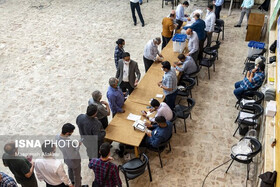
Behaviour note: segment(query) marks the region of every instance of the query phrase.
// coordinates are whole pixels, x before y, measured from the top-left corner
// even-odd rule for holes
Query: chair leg
[[[192,99],[192,91],[190,89],[190,96]]]
[[[164,0],[162,0],[162,7],[163,9],[164,1]]]
[[[161,168],[163,168],[161,157],[160,152],[158,150],[158,154],[160,161]]]
[[[148,166],[148,170],[149,174],[150,182],[152,182],[152,177],[150,167],[149,160],[147,164]]]
[[[169,152],[171,152],[171,145],[169,141]]]
[[[220,33],[219,31],[217,38],[216,42],[217,41],[219,41],[219,37]]]
[[[176,132],[176,125],[177,124],[173,123],[174,129],[175,134]]]
[[[225,173],[227,173],[229,169],[234,161],[233,159],[232,161],[227,169]]]
[[[187,132],[187,128],[185,118],[184,120],[185,132]]]
[[[197,84],[198,87],[198,76],[196,76]]]
[[[222,40],[224,40],[224,25],[223,28]]]
[[[210,68],[208,66],[208,75],[210,81]]]
[[[247,180],[249,180],[249,176],[250,166],[251,165],[247,164]]]
[[[239,123],[238,126],[233,135],[233,137],[234,137],[237,131],[240,127]]]
[[[236,119],[234,123],[236,123],[238,119],[239,115],[236,117]]]
[[[215,73],[215,62],[213,62],[213,70]]]

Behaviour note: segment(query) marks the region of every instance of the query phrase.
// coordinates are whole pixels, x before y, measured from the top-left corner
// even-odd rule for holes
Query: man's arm
[[[173,79],[171,78],[169,78],[168,83],[168,85],[165,85],[161,84],[161,88],[165,89],[163,90],[171,91],[174,89],[172,87],[173,83]],[[171,70],[170,69],[170,71],[171,71]]]
[[[118,112],[123,112],[123,109],[116,104],[116,100],[115,96],[113,96],[108,100],[110,100],[111,108],[113,112],[114,110]]]
[[[164,140],[163,137],[159,136],[156,137],[158,138],[154,138],[151,142],[151,146],[157,148],[163,141]]]
[[[254,4],[254,0],[249,0],[250,3],[247,8],[249,9],[252,8]]]
[[[112,174],[113,174],[113,180],[115,185],[119,187],[123,186],[122,185],[121,178],[120,180],[119,173],[119,169],[118,171],[117,166],[114,166]]]
[[[213,32],[214,30],[216,18],[215,14],[213,13],[211,17],[211,21],[210,32]]]
[[[34,169],[34,162],[32,162],[31,165],[31,167],[28,173],[25,174],[26,179],[27,178],[30,178],[32,176]],[[27,163],[26,166],[28,167]]]
[[[116,75],[115,77],[118,79],[119,79],[120,73],[120,68],[121,62],[120,59],[118,65]]]
[[[44,179],[43,175],[40,170],[39,171],[36,161],[35,163],[35,167],[36,175],[39,180],[39,181],[43,181]]]
[[[70,180],[66,174],[62,164],[61,163],[56,172],[60,178],[60,179],[64,184],[69,186],[70,187],[74,187],[71,182]]]
[[[138,83],[141,77],[141,72],[139,70],[138,65],[136,62],[135,71],[135,72],[137,76],[137,81],[136,79],[137,83]]]

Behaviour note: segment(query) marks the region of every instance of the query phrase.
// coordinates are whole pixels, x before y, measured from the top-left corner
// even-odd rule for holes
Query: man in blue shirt
[[[224,2],[224,0],[214,0],[213,3],[215,6],[215,11],[216,19],[220,19],[220,12],[222,8],[222,6]]]
[[[178,24],[176,30],[180,29],[184,21],[187,21],[187,17],[186,19],[184,12],[184,8],[189,6],[189,5],[188,1],[184,1],[183,4],[179,4],[176,9],[176,23]]]
[[[206,38],[205,30],[206,26],[205,22],[201,19],[200,18],[200,14],[198,13],[197,12],[194,16],[194,17],[196,21],[190,26],[186,26],[182,28],[186,30],[189,28],[196,32],[199,40],[199,49],[198,60],[201,60],[203,55],[203,48],[204,42]]]
[[[262,85],[263,82],[265,77],[264,71],[265,67],[265,65],[263,62],[259,62],[255,69],[251,70],[253,71],[248,71],[246,77],[241,81],[235,83],[235,87],[234,94],[239,101],[241,98],[242,93],[247,90],[256,88]]]
[[[244,0],[242,4],[241,5],[240,10],[241,8],[241,14],[239,22],[233,27],[241,27],[242,22],[245,14],[246,14],[247,18],[247,23],[248,25],[249,14],[250,16],[251,8],[252,8],[254,4],[254,0]]]
[[[109,105],[113,114],[113,118],[114,117],[116,113],[122,113],[126,112],[122,109],[122,107],[124,104],[124,100],[125,100],[124,96],[122,92],[118,87],[118,79],[117,79],[113,77],[109,79],[109,85],[110,85],[107,92],[107,96],[109,103]]]
[[[164,116],[158,116],[155,118],[156,124],[153,125],[149,123],[145,123],[146,127],[152,130],[146,130],[146,135],[147,135],[141,143],[140,146],[143,147],[152,147],[156,148],[159,147],[160,144],[166,141],[171,137],[172,133],[172,123],[166,120]]]

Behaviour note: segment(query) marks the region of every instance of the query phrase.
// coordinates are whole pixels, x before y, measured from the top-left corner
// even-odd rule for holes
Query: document
[[[156,94],[156,97],[159,98],[163,98],[163,94]]]
[[[129,120],[136,121],[141,119],[141,116],[140,115],[136,115],[131,113],[130,112],[127,118]]]

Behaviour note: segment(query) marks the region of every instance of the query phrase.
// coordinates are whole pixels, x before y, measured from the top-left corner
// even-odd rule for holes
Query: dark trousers
[[[176,30],[179,30],[181,27],[183,23],[184,22],[180,20],[176,20],[177,25],[178,24],[176,28]]]
[[[108,117],[106,116],[98,120],[102,123],[103,128],[106,129],[108,125]]]
[[[162,36],[162,49],[167,45],[171,38],[170,36],[170,38]]]
[[[119,86],[122,90],[122,92],[127,92],[128,90],[129,95],[133,92],[134,88],[131,86],[129,82],[126,82],[122,81]]]
[[[198,48],[198,51],[195,52],[189,55],[195,60],[193,61],[197,62],[198,58],[199,50]]]
[[[220,19],[220,12],[222,8],[222,6],[215,6],[215,11],[216,19]]]
[[[81,179],[82,181],[81,174],[81,164],[76,168],[72,168],[68,167],[68,174],[70,179],[72,183],[74,182],[76,187],[80,187],[81,185]]]
[[[165,96],[165,101],[166,103],[170,108],[172,111],[175,107],[175,103],[177,94],[177,90],[173,93]]]
[[[205,39],[201,40],[199,40],[199,47],[198,60],[201,61],[203,57],[203,52]]]
[[[47,183],[46,182],[46,187],[69,187],[67,186],[63,183],[62,183],[58,185],[51,185]]]
[[[206,32],[207,36],[207,47],[210,47],[211,43],[212,37],[213,32]]]
[[[34,173],[33,173],[31,177],[27,180],[23,182],[18,183],[23,187],[38,187],[37,181],[35,176]]]
[[[151,60],[150,60],[146,58],[143,56],[143,59],[145,68],[145,72],[147,72],[150,67],[153,63],[155,61]]]
[[[132,13],[132,17],[135,25],[137,22],[137,20],[135,14],[135,8],[137,12],[140,20],[142,24],[144,24],[144,20],[141,13],[140,6],[139,2],[137,3],[130,2],[131,11]]]
[[[245,89],[240,87],[240,86],[243,81],[240,81],[235,83],[235,87],[234,94],[238,100],[240,100],[243,92],[247,90]]]

